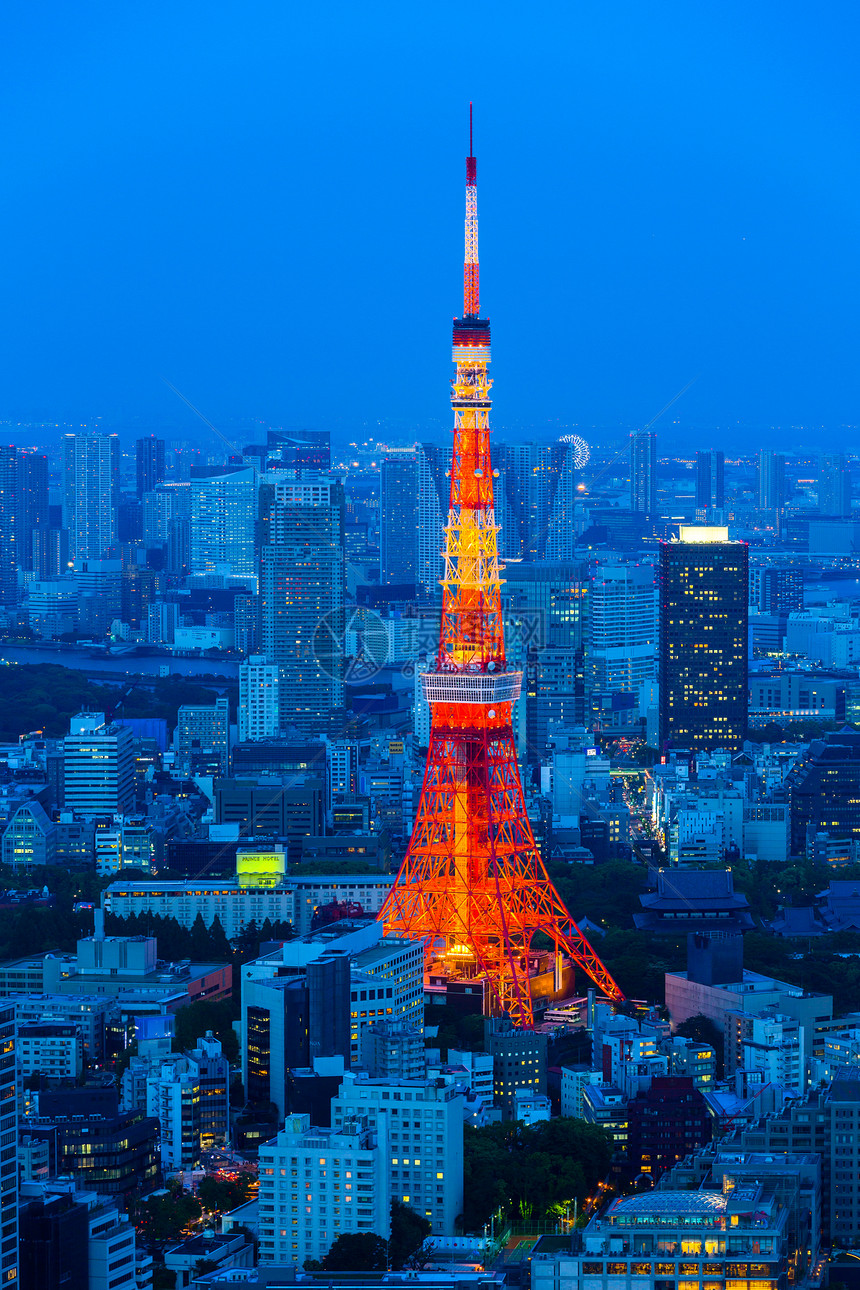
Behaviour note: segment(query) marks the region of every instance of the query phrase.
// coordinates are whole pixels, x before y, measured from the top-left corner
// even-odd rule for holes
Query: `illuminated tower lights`
[[[440,975],[487,979],[487,1010],[494,1015],[508,1015],[519,1026],[534,1025],[529,980],[529,952],[534,933],[545,932],[559,954],[567,953],[612,1000],[623,994],[568,914],[540,859],[525,808],[511,723],[512,705],[520,693],[522,673],[507,668],[502,625],[499,566],[489,434],[490,388],[490,323],[480,317],[476,161],[471,149],[470,106],[470,154],[466,162],[466,206],[463,316],[453,323],[453,360],[458,367],[451,394],[454,436],[444,557],[443,600],[439,647],[434,668],[420,679],[432,713],[430,748],[412,837],[399,874],[380,914],[388,934],[424,940],[426,969],[438,962]]]

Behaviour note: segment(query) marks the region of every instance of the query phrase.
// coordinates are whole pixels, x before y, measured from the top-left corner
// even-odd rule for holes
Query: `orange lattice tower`
[[[489,436],[490,321],[479,316],[476,161],[472,151],[470,106],[470,153],[466,163],[466,243],[463,316],[453,324],[453,359],[458,369],[452,384],[454,434],[440,638],[435,668],[421,679],[432,714],[431,741],[410,847],[380,916],[388,933],[425,940],[427,967],[438,962],[445,976],[485,977],[487,1009],[492,1015],[508,1015],[520,1027],[534,1024],[527,958],[534,933],[545,932],[558,952],[570,955],[610,999],[622,999],[620,990],[570,916],[552,884],[539,857],[525,807],[511,723],[511,709],[520,692],[522,673],[508,669],[505,656]]]

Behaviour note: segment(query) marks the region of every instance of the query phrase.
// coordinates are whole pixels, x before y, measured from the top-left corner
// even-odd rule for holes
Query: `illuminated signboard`
[[[279,885],[286,873],[286,854],[284,850],[271,850],[263,851],[239,850],[236,856],[236,873],[239,886],[245,888],[274,887]]]

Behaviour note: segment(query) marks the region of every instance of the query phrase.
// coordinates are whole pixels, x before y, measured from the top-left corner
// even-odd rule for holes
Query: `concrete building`
[[[213,705],[183,705],[179,707],[174,739],[177,772],[187,775],[196,770],[206,773],[221,775],[226,774],[229,766],[230,730],[229,699],[220,696]]]
[[[535,1031],[516,1028],[509,1021],[490,1019],[485,1022],[485,1047],[493,1057],[494,1089],[495,1104],[501,1108],[505,1119],[512,1118],[514,1110],[514,1093],[517,1088],[525,1088],[542,1097],[546,1092],[546,1035]]]
[[[368,1079],[356,1073],[345,1076],[337,1097],[332,1102],[332,1123],[335,1131],[362,1116],[378,1132],[380,1144],[386,1139],[388,1150],[384,1159],[388,1174],[388,1191],[391,1198],[411,1207],[430,1221],[433,1235],[454,1235],[463,1204],[463,1099],[451,1077],[422,1080],[392,1080]]]
[[[19,1079],[17,1059],[18,1045],[15,1007],[4,1000],[0,1005],[0,1048],[5,1058],[0,1067],[0,1141],[6,1144],[7,1160],[0,1165],[0,1284],[6,1285],[17,1280],[19,1274],[18,1251],[18,1172],[15,1148],[19,1099]]]
[[[117,512],[119,496],[120,443],[117,435],[64,435],[64,476],[63,521],[69,535],[69,559],[78,561],[86,559],[100,560],[106,557],[117,538]]]
[[[64,806],[82,816],[123,814],[132,810],[135,795],[133,746],[134,736],[129,728],[116,723],[106,724],[104,713],[81,713],[71,719],[70,730],[63,743]]]
[[[191,569],[194,574],[221,574],[256,591],[257,571],[255,555],[255,539],[257,476],[253,467],[224,475],[191,479]]]
[[[52,1079],[77,1079],[83,1071],[83,1046],[81,1034],[75,1025],[56,1021],[18,1024],[18,1037],[20,1070],[23,1077],[39,1074]]]
[[[366,1118],[342,1117],[339,1126],[328,1129],[312,1127],[308,1115],[290,1115],[275,1138],[259,1148],[259,1260],[261,1267],[271,1264],[302,1264],[309,1259],[322,1260],[338,1236],[348,1232],[370,1232],[387,1239],[390,1231],[387,1117],[379,1117],[379,1123],[371,1129]]]
[[[280,670],[278,664],[268,661],[263,655],[253,655],[240,665],[239,676],[238,735],[240,742],[252,742],[275,737],[280,733]]]
[[[590,687],[595,692],[631,692],[638,695],[641,685],[657,680],[658,599],[653,566],[649,564],[621,565],[598,565],[591,579],[589,601],[589,647],[587,655]]]
[[[28,869],[53,865],[56,861],[57,830],[39,802],[34,800],[21,804],[8,822],[2,836],[2,862],[13,869]]]
[[[295,892],[288,879],[283,880],[275,886],[247,885],[240,878],[190,880],[114,882],[102,892],[101,902],[104,912],[124,918],[136,915],[149,914],[172,918],[189,930],[199,914],[208,928],[218,918],[229,941],[239,936],[252,920],[259,926],[265,921],[295,923]]]
[[[423,1079],[426,1074],[425,1043],[423,1029],[405,1027],[384,1021],[377,1021],[376,1025],[364,1027],[360,1032],[359,1051],[359,1063],[374,1079]]]

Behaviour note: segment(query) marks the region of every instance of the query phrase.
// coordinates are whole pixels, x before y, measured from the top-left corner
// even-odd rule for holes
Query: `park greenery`
[[[495,1213],[502,1212],[509,1220],[543,1219],[556,1212],[558,1206],[576,1200],[580,1205],[595,1189],[609,1168],[613,1147],[609,1134],[599,1126],[570,1118],[558,1118],[529,1126],[519,1123],[501,1123],[480,1128],[464,1127],[464,1198],[463,1229],[468,1232],[480,1231]]]
[[[112,711],[122,695],[122,716],[129,718],[164,718],[171,729],[175,726],[179,706],[185,704],[214,703],[216,696],[212,690],[180,677],[145,677],[131,690],[126,684],[98,684],[83,671],[52,663],[7,666],[0,669],[0,741],[15,741],[22,735],[38,730],[51,739],[68,734],[69,719],[81,710]]]

